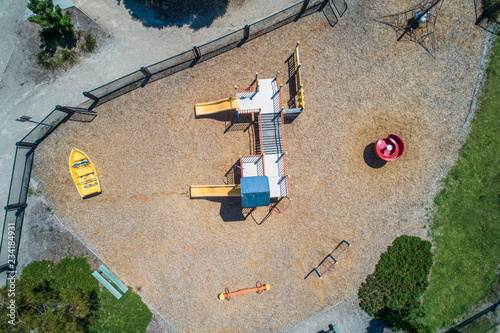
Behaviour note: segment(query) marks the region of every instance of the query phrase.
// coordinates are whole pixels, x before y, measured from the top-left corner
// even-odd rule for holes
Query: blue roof
[[[262,206],[266,206],[270,204],[270,190],[268,178],[267,176],[253,176],[251,177],[245,177],[241,178],[241,192],[242,206],[245,208],[257,207]]]

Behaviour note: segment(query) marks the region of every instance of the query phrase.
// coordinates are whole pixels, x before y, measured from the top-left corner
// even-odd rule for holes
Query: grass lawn
[[[119,300],[106,289],[104,288],[99,294],[100,304],[98,312],[99,321],[90,328],[90,332],[96,332],[119,333],[123,332],[140,333],[145,331],[152,318],[152,314],[146,305],[142,301],[141,297],[133,292],[130,288]]]
[[[105,288],[100,291],[99,282],[93,277],[88,259],[84,256],[63,258],[57,264],[49,260],[35,261],[26,266],[16,283],[17,287],[15,295],[10,292],[7,285],[0,289],[0,315],[5,318],[10,311],[7,305],[11,303],[14,298],[17,306],[16,324],[0,322],[0,332],[26,332],[30,331],[51,332],[121,332],[140,333],[145,332],[152,318],[152,314],[141,298],[130,289],[118,300]]]
[[[487,81],[479,110],[472,123],[472,130],[466,143],[461,150],[457,161],[445,179],[443,190],[435,197],[435,208],[431,233],[435,246],[435,262],[432,268],[429,290],[424,296],[423,307],[425,314],[421,319],[422,323],[433,330],[441,326],[449,327],[470,309],[485,302],[494,302],[498,296],[496,292],[499,282],[498,268],[500,249],[500,177],[499,173],[500,157],[498,150],[500,146],[500,39],[496,39],[491,55],[491,60],[487,70]]]

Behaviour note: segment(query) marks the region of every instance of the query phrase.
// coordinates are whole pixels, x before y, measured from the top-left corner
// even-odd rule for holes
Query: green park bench
[[[122,298],[122,293],[113,286],[110,281],[116,285],[123,293],[127,293],[128,287],[109,270],[105,265],[101,265],[98,269],[91,274],[118,299]],[[108,279],[104,278],[105,275]]]
[[[339,333],[339,331],[337,327],[335,326],[337,325],[331,325],[330,323],[328,331],[324,331],[324,333]]]

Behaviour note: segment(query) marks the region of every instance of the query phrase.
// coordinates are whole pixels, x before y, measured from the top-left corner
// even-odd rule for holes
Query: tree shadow
[[[383,333],[385,328],[388,328],[388,325],[384,322],[380,320],[376,319],[372,319],[369,323],[369,327],[366,328],[366,333]]]
[[[73,30],[69,31],[63,31],[56,29],[42,29],[39,33],[41,43],[40,47],[43,51],[52,56],[56,53],[58,47],[66,48],[71,49],[75,48],[77,44],[77,39]]]
[[[370,167],[373,168],[380,168],[386,165],[388,163],[387,162],[381,159],[376,155],[375,150],[375,143],[370,143],[364,150],[363,156],[366,164]]]
[[[187,25],[194,30],[198,30],[202,28],[210,26],[216,18],[223,16],[227,9],[230,0],[197,0],[193,1],[177,0],[117,0],[118,4],[122,3],[129,12],[132,17],[140,21],[146,27],[150,27],[160,29],[168,26],[173,27],[180,27]]]

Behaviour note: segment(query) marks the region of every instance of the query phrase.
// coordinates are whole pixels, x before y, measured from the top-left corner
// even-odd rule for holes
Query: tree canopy
[[[0,289],[0,316],[9,319],[0,321],[0,332],[43,332],[58,333],[87,332],[145,332],[152,318],[152,314],[139,295],[135,294],[130,289],[118,300],[106,289],[100,290],[98,281],[93,277],[88,258],[82,257],[67,257],[56,263],[46,260],[32,262],[24,268],[19,279],[15,280],[15,289],[5,286]],[[13,299],[15,303],[14,322],[11,321],[9,306]]]
[[[397,238],[386,252],[382,254],[373,274],[369,275],[359,289],[360,307],[370,315],[385,322],[394,328],[402,329],[408,332],[425,332],[425,328],[419,326],[414,319],[420,315],[420,300],[428,285],[428,277],[432,263],[431,243],[416,237],[404,235]]]
[[[83,332],[97,320],[96,312],[99,305],[98,295],[99,291],[98,281],[92,277],[89,262],[84,256],[74,258],[64,258],[58,264],[45,260],[33,262],[24,268],[20,278],[16,280],[15,299],[17,317],[14,326],[4,320],[0,321],[0,330],[6,332],[28,332],[32,331],[45,332]],[[7,312],[6,305],[11,301],[6,286],[0,289],[0,313]]]
[[[43,43],[48,44],[54,43],[57,39],[66,40],[74,37],[73,26],[71,19],[68,14],[63,14],[60,6],[56,4],[55,8],[52,0],[30,0],[27,6],[34,14],[27,19],[31,22],[36,23],[42,27],[40,34]]]

